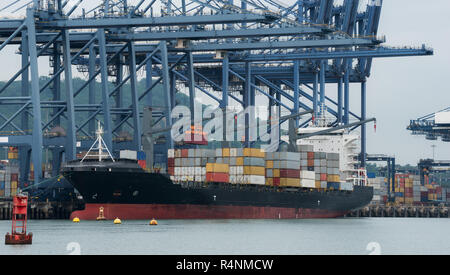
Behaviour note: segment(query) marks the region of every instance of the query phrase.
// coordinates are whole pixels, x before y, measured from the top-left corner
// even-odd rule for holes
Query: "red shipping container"
[[[141,168],[146,169],[146,160],[138,160],[138,163]]]
[[[307,155],[308,160],[314,160],[314,152],[308,152]]]
[[[169,175],[175,176],[174,175],[174,167],[168,167],[168,171]]]
[[[188,149],[182,149],[181,152],[181,157],[184,158],[188,158]]]
[[[324,173],[320,174],[320,180],[323,181],[327,181],[328,180],[327,175],[328,174],[322,174]]]
[[[175,163],[174,158],[168,158],[168,167],[174,167],[175,165]]]
[[[11,174],[11,181],[18,181],[18,174]]]
[[[280,180],[281,182],[280,178],[273,178],[273,186],[280,186]]]
[[[229,183],[229,174],[227,173],[207,173],[206,176],[206,181],[209,182],[227,183]]]
[[[300,178],[300,170],[290,169],[280,169],[280,178]]]
[[[314,167],[314,159],[308,159],[307,163],[308,165],[308,167]]]
[[[276,186],[280,186],[280,178],[273,178],[273,185]]]

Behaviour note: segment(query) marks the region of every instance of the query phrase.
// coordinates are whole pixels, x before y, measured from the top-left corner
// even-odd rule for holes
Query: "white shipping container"
[[[244,167],[242,166],[236,166],[236,175],[243,175],[244,173]]]
[[[192,177],[195,176],[195,167],[188,167],[188,176]]]
[[[174,170],[174,175],[176,176],[180,176],[181,174],[181,168],[179,167],[175,167]]]
[[[10,182],[5,182],[5,197],[10,197],[11,195],[11,187]]]
[[[435,124],[450,124],[450,112],[440,112],[435,114]]]
[[[137,160],[137,151],[125,150],[121,150],[120,153],[120,158],[123,159]]]
[[[265,185],[265,177],[263,176],[249,175],[245,175],[244,178],[244,183],[246,184],[261,185]]]
[[[315,181],[315,172],[313,171],[307,171],[303,170],[301,171],[300,172],[300,178],[303,179],[311,180]]]
[[[301,182],[301,186],[305,188],[313,188],[317,187],[315,185],[315,180],[313,179],[303,179],[302,177]]]
[[[201,176],[202,174],[202,168],[200,167],[195,167],[195,176]]]
[[[236,175],[236,166],[230,166],[229,170],[230,176],[230,182],[231,180],[231,175]]]
[[[181,176],[186,176],[188,172],[187,171],[187,167],[181,167]]]
[[[168,152],[168,158],[174,158],[175,156],[175,150],[173,149],[169,149]]]

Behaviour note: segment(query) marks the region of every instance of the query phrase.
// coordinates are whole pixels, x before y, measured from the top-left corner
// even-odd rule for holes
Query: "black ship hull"
[[[325,218],[340,217],[353,210],[366,206],[373,198],[373,188],[356,186],[353,192],[300,189],[282,190],[264,186],[236,186],[210,183],[206,185],[193,183],[189,184],[174,184],[167,175],[147,173],[136,164],[131,162],[123,163],[102,163],[94,162],[83,164],[74,162],[66,165],[63,170],[63,174],[66,178],[82,195],[86,203],[86,210],[73,212],[72,216],[90,220],[95,219],[99,216],[99,211],[102,207],[105,218],[110,219],[117,217],[125,219],[150,219],[154,217],[160,219],[270,219]]]

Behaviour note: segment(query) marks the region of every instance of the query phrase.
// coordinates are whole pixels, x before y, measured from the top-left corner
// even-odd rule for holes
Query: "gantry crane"
[[[395,48],[384,45],[386,38],[377,34],[383,0],[371,1],[360,10],[361,0],[301,0],[288,3],[271,0],[142,0],[138,1],[116,0],[93,1],[73,0],[10,0],[0,8],[3,12],[22,13],[20,18],[0,19],[0,51],[13,46],[21,58],[21,67],[0,89],[0,105],[11,107],[0,111],[0,146],[19,146],[21,183],[27,182],[31,161],[35,168],[35,183],[42,179],[41,167],[44,149],[53,154],[54,174],[58,174],[61,161],[75,159],[77,152],[87,150],[95,140],[95,126],[99,120],[105,130],[104,141],[114,154],[120,149],[142,150],[142,120],[143,106],[154,106],[156,90],[162,89],[163,106],[152,114],[154,121],[163,123],[162,127],[172,127],[172,108],[177,104],[175,97],[181,92],[189,97],[188,106],[193,113],[199,97],[206,97],[213,101],[216,108],[225,109],[230,106],[248,107],[256,105],[256,95],[264,96],[271,117],[271,107],[276,106],[286,115],[312,110],[315,118],[325,111],[335,118],[334,126],[366,120],[366,82],[370,74],[374,58],[433,55],[433,50],[425,46],[417,48]],[[359,110],[350,109],[350,83],[360,83],[361,105]],[[37,64],[43,58],[50,59],[52,72],[44,73]],[[81,86],[74,86],[75,69],[86,75]],[[366,155],[366,127],[361,124],[362,156]],[[14,82],[20,86],[20,93],[4,96]],[[165,146],[161,151],[174,147],[171,136],[167,133]],[[146,87],[140,87],[138,81],[142,73]],[[307,124],[295,119],[296,125],[300,127]],[[361,158],[361,166],[365,166],[365,158]],[[337,89],[327,89],[332,83]],[[332,93],[336,93],[337,100],[333,100]],[[81,102],[80,94],[87,95]]]

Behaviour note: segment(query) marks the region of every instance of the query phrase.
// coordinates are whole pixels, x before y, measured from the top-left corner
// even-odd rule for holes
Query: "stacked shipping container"
[[[0,171],[0,197],[9,197],[17,195],[17,193],[19,185],[18,183],[19,179],[19,167],[15,166],[8,165],[4,167],[4,170]]]
[[[243,172],[244,175],[243,184],[261,185],[265,185],[265,160],[266,154],[262,150],[253,148],[243,148],[244,161]]]
[[[274,152],[266,153],[260,149],[250,148],[222,148],[213,150],[207,149],[184,149],[168,150],[168,170],[172,180],[176,182],[212,182],[237,184],[260,185],[291,187],[301,187],[315,189],[353,190],[353,183],[340,183],[339,166],[339,154],[318,153],[313,151],[313,146],[308,146],[301,145],[299,153],[289,152]]]
[[[372,200],[372,204],[381,204],[386,202],[387,200],[387,185],[384,177],[375,177],[373,174],[373,177],[369,175],[368,182],[369,186],[372,186],[374,189],[374,195]]]

